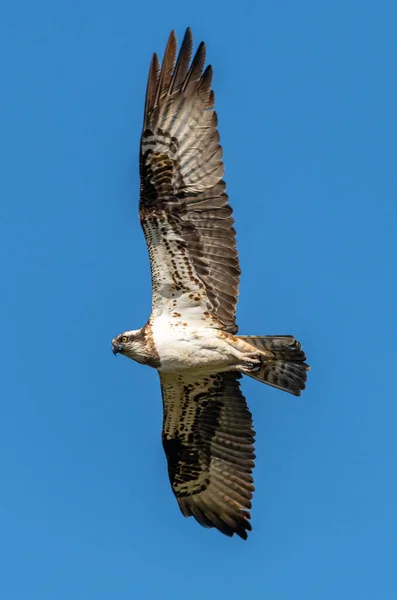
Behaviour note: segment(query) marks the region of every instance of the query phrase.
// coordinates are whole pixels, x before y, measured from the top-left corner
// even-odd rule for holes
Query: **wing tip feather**
[[[251,515],[248,509],[240,509],[239,511],[223,510],[215,506],[211,507],[203,498],[193,496],[189,498],[177,498],[182,514],[186,517],[193,516],[204,528],[215,528],[223,534],[229,537],[236,535],[244,540],[248,540],[248,532],[252,531],[252,526],[250,522]]]

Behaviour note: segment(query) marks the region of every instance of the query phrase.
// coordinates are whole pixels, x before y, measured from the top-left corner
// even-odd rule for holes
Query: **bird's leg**
[[[231,363],[230,370],[239,371],[243,373],[252,374],[260,370],[263,360],[263,355],[242,339],[229,333],[222,331],[218,331],[218,337],[227,343],[227,347],[226,351],[232,360]]]
[[[259,371],[262,365],[262,355],[258,352],[251,352],[248,354],[244,354],[240,363],[235,366],[235,370],[241,371],[243,373],[249,374],[253,374]]]

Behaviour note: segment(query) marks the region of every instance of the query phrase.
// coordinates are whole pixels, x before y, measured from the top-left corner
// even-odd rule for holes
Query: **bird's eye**
[[[127,336],[123,335],[121,338],[122,343],[126,343],[128,340]]]

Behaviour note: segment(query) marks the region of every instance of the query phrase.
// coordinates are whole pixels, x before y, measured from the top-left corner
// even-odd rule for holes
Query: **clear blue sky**
[[[0,597],[5,600],[211,599],[253,597],[278,600],[391,599],[397,598],[396,365],[397,219],[396,34],[397,5],[392,1],[229,1],[175,2],[6,0],[0,10],[1,93],[0,98],[0,270],[1,274],[0,417]],[[170,489],[161,442],[161,401],[157,373],[111,353],[110,340],[116,333],[145,324],[150,308],[149,263],[137,216],[138,190],[138,149],[147,72],[153,50],[161,52],[173,26],[181,40],[186,25],[192,26],[196,44],[204,38],[212,65],[228,189],[235,214],[243,276],[238,311],[240,331],[247,334],[288,333],[302,341],[312,367],[306,392],[298,399],[246,379],[242,385],[255,419],[257,464],[252,533],[247,542],[222,536],[182,517]]]

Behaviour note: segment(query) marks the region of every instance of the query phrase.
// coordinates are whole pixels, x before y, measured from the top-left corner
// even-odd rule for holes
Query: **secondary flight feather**
[[[236,309],[240,273],[233,218],[223,178],[224,169],[212,87],[212,67],[205,66],[205,44],[200,43],[192,61],[192,32],[187,28],[178,57],[175,32],[170,34],[161,65],[156,54],[152,58],[148,78],[140,153],[140,191],[139,214],[150,257],[152,281],[152,310],[147,324],[139,330],[128,330],[112,340],[112,350],[158,370],[163,402],[163,421],[162,442],[167,459],[170,482],[182,513],[194,517],[204,527],[214,527],[228,536],[236,534],[245,540],[250,527],[250,511],[253,490],[254,436],[251,416],[238,382],[243,374],[297,396],[305,388],[308,366],[300,344],[291,336],[237,336]]]

